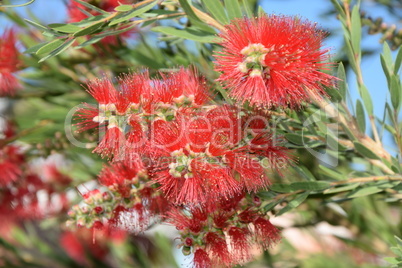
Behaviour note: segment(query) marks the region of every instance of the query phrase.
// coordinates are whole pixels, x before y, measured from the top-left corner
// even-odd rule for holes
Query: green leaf
[[[211,14],[212,14],[214,18],[223,24],[228,24],[229,22],[229,20],[227,16],[224,8],[220,0],[202,0],[202,2],[206,7]]]
[[[366,128],[365,115],[364,109],[362,104],[360,100],[356,100],[356,118],[359,128],[361,131],[361,132],[365,133]]]
[[[398,73],[401,66],[402,60],[402,51],[401,46],[398,51],[398,53],[395,61],[394,72],[396,74]]]
[[[0,8],[10,8],[21,7],[26,6],[33,3],[35,0],[31,0],[23,4],[13,5],[0,5]]]
[[[393,65],[391,49],[390,50],[389,46],[387,42],[384,42],[383,45],[383,51],[382,55],[383,57],[388,70],[391,72],[392,72],[392,69]]]
[[[337,76],[339,79],[338,84],[338,88],[339,92],[341,95],[343,100],[346,100],[347,85],[345,70],[345,69],[342,62],[341,61],[338,67]]]
[[[393,107],[396,110],[394,111],[398,111],[400,107],[401,101],[402,90],[399,78],[395,75],[392,75],[391,77],[390,90],[391,100]]]
[[[47,31],[51,31],[50,29],[45,26],[33,21],[29,20],[30,19],[25,19],[26,22],[35,27],[42,30]]]
[[[352,46],[350,42],[345,42],[346,48],[346,53],[349,60],[350,66],[354,71],[356,74],[357,70],[357,65],[356,60],[354,56],[354,52]],[[345,38],[347,38],[346,34],[345,33]]]
[[[380,159],[375,153],[361,143],[356,141],[354,142],[354,146],[357,152],[363,156],[368,158],[371,159]]]
[[[74,33],[73,36],[76,37],[87,35],[93,33],[99,29],[104,25],[106,24],[103,20],[92,25]]]
[[[195,30],[190,28],[186,28],[182,30],[171,27],[165,26],[158,26],[151,29],[156,32],[160,32],[166,34],[171,35],[182,38],[196,41],[204,43],[214,43],[218,41],[218,38],[214,35],[212,35],[208,32],[203,31],[199,30]]]
[[[346,179],[345,175],[332,169],[326,167],[322,165],[319,165],[319,169],[326,175],[334,179],[339,180],[344,180]]]
[[[23,53],[28,54],[36,53],[39,49],[49,43],[45,42],[45,43],[41,43],[31,47],[24,51]]]
[[[205,22],[201,21],[198,17],[194,12],[189,3],[188,0],[179,0],[181,6],[184,11],[187,15],[191,22],[193,24],[199,28],[206,31],[213,33],[215,33],[215,30],[208,26]]]
[[[309,194],[309,192],[303,192],[297,196],[291,201],[275,215],[277,216],[281,215],[293,209],[298,207],[299,205],[303,203],[308,196]]]
[[[133,6],[131,5],[121,5],[117,6],[114,10],[120,12],[125,12],[129,11],[133,9]]]
[[[346,15],[344,10],[340,4],[339,4],[338,0],[331,0],[331,1],[339,14],[344,18]]]
[[[308,142],[312,140],[302,135],[292,133],[288,133],[284,135],[287,140],[292,143],[299,145],[304,145]]]
[[[49,27],[56,31],[67,33],[74,33],[81,30],[81,28],[72,24],[63,24],[55,23],[53,24],[49,24],[48,27]]]
[[[288,193],[300,190],[317,191],[321,191],[330,187],[331,186],[329,182],[323,181],[304,181],[302,182],[296,182],[289,184],[284,184],[276,183],[270,186],[270,190],[273,191],[281,193]]]
[[[370,186],[372,187],[367,187],[358,189],[347,195],[348,198],[354,198],[361,197],[374,194],[380,192],[384,190],[374,186]]]
[[[101,33],[91,37],[91,38],[79,45],[75,47],[75,49],[79,49],[86,46],[91,45],[98,42],[107,36],[117,35],[128,31],[136,27],[136,25],[134,24],[130,26],[120,30]]]
[[[62,45],[65,41],[65,39],[56,39],[52,41],[41,47],[41,48],[37,50],[36,54],[38,55],[45,54],[49,53],[57,48]]]
[[[342,192],[348,191],[352,190],[356,188],[361,184],[358,183],[354,183],[349,185],[338,187],[328,189],[323,192],[325,194],[330,194]]]
[[[74,43],[75,39],[71,39],[67,40],[61,45],[52,51],[45,57],[39,60],[39,63],[44,61],[50,58],[58,55],[63,52],[68,48]]]
[[[396,236],[394,236],[396,240],[398,246],[402,248],[402,239]]]
[[[236,18],[241,18],[242,16],[242,12],[238,0],[224,0],[225,7],[227,11],[229,19],[232,20]]]
[[[118,16],[111,20],[111,22],[109,23],[109,27],[110,26],[116,25],[120,23],[131,19],[140,15],[153,8],[157,3],[157,1],[154,1],[150,3],[133,10],[122,16]]]
[[[282,200],[278,200],[278,201],[271,202],[264,206],[263,209],[266,212],[271,211],[275,206],[279,204]]]
[[[373,105],[371,97],[369,92],[365,85],[360,85],[359,88],[359,92],[362,99],[367,112],[369,116],[373,115]]]
[[[90,9],[100,13],[103,14],[109,14],[109,12],[107,12],[95,6],[90,4],[87,2],[79,0],[72,0],[74,1],[81,4],[82,5]]]
[[[383,70],[387,80],[388,86],[390,82],[390,73],[387,66],[385,59],[383,55],[380,55],[380,59],[382,67]]]
[[[243,5],[247,16],[248,18],[252,18],[254,17],[253,14],[252,9],[251,11],[250,5],[248,0],[242,0]]]
[[[292,168],[296,170],[298,174],[302,176],[302,177],[308,181],[316,181],[316,179],[312,173],[304,166],[298,165],[294,165]]]
[[[352,27],[351,28],[351,37],[352,47],[355,54],[358,53],[360,54],[360,46],[362,31],[361,19],[360,16],[358,4],[353,7],[351,18]]]

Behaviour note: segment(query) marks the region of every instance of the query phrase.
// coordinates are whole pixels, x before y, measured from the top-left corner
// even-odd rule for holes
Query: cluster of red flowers
[[[98,129],[103,134],[94,152],[110,159],[110,165],[104,167],[98,179],[100,184],[107,187],[108,192],[92,191],[84,195],[86,206],[76,206],[70,213],[73,222],[87,226],[123,226],[135,231],[144,231],[154,220],[162,220],[176,226],[180,233],[184,254],[194,254],[194,267],[230,266],[251,260],[251,247],[267,248],[279,240],[278,230],[271,224],[267,216],[260,207],[260,201],[255,193],[270,186],[270,173],[275,172],[281,175],[281,170],[293,161],[286,148],[280,146],[280,139],[270,130],[269,109],[286,107],[298,108],[312,96],[326,95],[323,86],[330,86],[334,78],[319,71],[328,67],[326,51],[321,49],[323,34],[313,25],[295,18],[279,16],[262,16],[258,18],[236,20],[221,33],[223,51],[217,53],[216,70],[222,72],[219,80],[225,84],[234,98],[242,104],[246,102],[250,105],[244,107],[213,103],[206,81],[193,70],[181,68],[174,73],[158,73],[159,79],[151,78],[148,72],[130,74],[117,79],[116,83],[107,78],[90,81],[87,85],[88,91],[100,105],[96,107],[86,104],[77,111],[78,130]]]
[[[7,237],[11,228],[25,220],[32,219],[40,219],[46,216],[63,211],[64,214],[69,207],[69,203],[65,192],[60,192],[60,189],[67,187],[71,181],[69,177],[60,172],[57,166],[53,162],[49,161],[42,163],[40,170],[35,168],[34,164],[27,161],[22,147],[15,144],[9,144],[8,141],[14,138],[15,133],[11,124],[8,124],[1,135],[0,142],[0,218],[2,219],[0,223],[0,231],[1,235]]]
[[[160,79],[150,79],[148,72],[127,75],[118,80],[118,87],[114,86],[111,80],[104,78],[88,82],[88,91],[99,103],[98,108],[85,104],[77,113],[79,131],[100,127],[105,133],[93,151],[111,159],[111,163],[102,169],[98,179],[100,184],[107,187],[108,192],[92,191],[84,195],[85,206],[75,206],[70,213],[74,223],[87,227],[109,225],[124,227],[136,232],[146,230],[150,222],[162,219],[174,224],[180,229],[193,228],[185,225],[183,211],[201,211],[205,218],[199,225],[203,238],[198,239],[193,248],[193,252],[198,252],[194,260],[195,266],[199,265],[201,251],[212,255],[208,259],[210,263],[234,264],[240,261],[239,257],[231,258],[240,250],[238,245],[233,249],[229,249],[225,241],[224,234],[209,229],[208,218],[220,221],[220,228],[229,228],[237,242],[240,236],[245,239],[242,243],[248,253],[251,241],[256,241],[264,248],[278,240],[277,230],[253,203],[248,203],[246,193],[253,194],[271,184],[267,170],[279,171],[291,161],[286,148],[277,145],[278,140],[271,133],[268,119],[266,115],[228,105],[210,105],[208,87],[204,79],[192,70],[182,68],[175,72],[167,74],[159,73]],[[224,258],[214,256],[217,242],[228,255]],[[269,227],[262,229],[257,228],[259,222],[264,222]],[[183,239],[188,240],[188,232],[183,232]],[[248,259],[252,255],[244,253],[243,259]],[[165,213],[173,208],[176,213]]]
[[[278,229],[271,224],[266,214],[260,212],[260,199],[256,196],[246,196],[244,193],[228,199],[221,199],[213,205],[208,207],[204,206],[178,207],[167,213],[167,221],[175,225],[180,232],[182,244],[181,243],[183,254],[188,255],[194,252],[194,267],[200,268],[221,266],[228,267],[238,264],[243,264],[249,261],[252,257],[252,249],[261,249],[265,250],[281,239],[280,238]]]
[[[21,62],[18,58],[19,53],[16,44],[16,39],[15,34],[13,30],[6,30],[0,37],[0,96],[5,96],[14,95],[16,91],[20,86],[18,81],[14,74],[21,66]]]

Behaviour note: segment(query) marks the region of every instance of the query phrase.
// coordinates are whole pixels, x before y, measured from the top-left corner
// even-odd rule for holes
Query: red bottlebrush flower
[[[82,132],[91,129],[96,129],[101,128],[106,126],[105,117],[101,115],[101,114],[98,108],[92,105],[85,103],[84,102],[83,106],[77,109],[75,118],[73,119],[77,121],[78,122],[74,125],[78,128],[77,129],[78,132]]]
[[[225,31],[221,33],[223,51],[216,54],[216,68],[221,74],[218,80],[224,82],[226,87],[230,90],[230,95],[242,103],[247,102],[254,106],[267,108],[276,107],[282,107],[299,108],[303,102],[308,102],[310,98],[307,90],[311,90],[314,95],[326,95],[323,86],[332,86],[333,77],[320,71],[329,69],[330,63],[325,62],[329,57],[326,49],[322,49],[322,43],[325,33],[317,29],[316,25],[296,17],[270,15],[257,18],[249,18],[237,19],[225,27]]]
[[[0,96],[14,95],[16,91],[20,86],[18,81],[12,73],[16,72],[21,64],[21,62],[18,58],[19,53],[15,45],[16,41],[15,33],[11,30],[6,30],[0,37]]]
[[[0,168],[1,172],[0,177],[0,186],[6,186],[12,182],[16,181],[22,176],[23,172],[21,168],[21,164],[23,164],[24,160],[24,156],[20,153],[20,148],[15,146],[9,145],[4,147],[4,148],[0,150]]]
[[[210,268],[212,267],[212,263],[208,255],[203,249],[200,248],[195,251],[193,261],[193,268]]]
[[[87,83],[88,89],[87,91],[93,96],[93,98],[97,100],[99,104],[105,104],[103,105],[111,104],[115,104],[117,100],[117,91],[110,80],[106,78],[102,78],[104,79],[96,79],[92,80]]]
[[[105,134],[98,146],[92,151],[99,154],[103,157],[107,157],[110,158],[113,156],[117,156],[118,158],[120,153],[124,153],[124,147],[126,140],[124,135],[121,129],[118,127],[114,125],[110,124],[107,129]]]
[[[156,88],[157,100],[162,103],[166,103],[170,104],[175,103],[179,105],[184,104],[203,105],[210,99],[207,86],[205,78],[201,77],[194,69],[186,69],[182,67],[176,72],[170,73],[168,76],[161,72],[160,74],[163,80],[156,84]]]
[[[258,217],[253,223],[255,229],[254,232],[255,238],[258,243],[262,246],[264,250],[266,250],[274,244],[278,242],[280,240],[280,236],[279,231],[270,221],[264,218],[260,217]]]
[[[249,261],[251,258],[250,245],[251,247],[250,240],[250,232],[245,228],[235,227],[231,227],[228,232],[229,239],[231,248],[231,254],[236,258],[235,262],[239,263],[243,263]]]
[[[224,238],[224,236],[222,237],[218,234],[214,232],[208,232],[204,237],[205,244],[207,245],[207,252],[209,252],[213,263],[222,264],[228,266],[233,262],[233,261],[228,250],[228,246]]]
[[[188,209],[191,215],[189,215],[178,208],[174,208],[167,213],[166,217],[168,222],[174,225],[179,230],[188,230],[195,234],[199,234],[202,230],[207,224],[206,219],[207,221],[208,215],[206,210],[200,207],[192,207]]]
[[[138,177],[139,173],[145,174],[145,170],[140,159],[139,158],[134,162],[127,163],[123,162],[118,162],[114,163],[109,166],[105,166],[101,172],[98,179],[102,185],[107,186],[120,194],[126,198],[130,197],[130,192],[133,184],[138,183],[139,178]]]
[[[60,243],[62,247],[71,258],[78,263],[85,265],[87,261],[85,255],[85,249],[82,243],[78,238],[73,232],[66,232],[62,234],[60,239]]]

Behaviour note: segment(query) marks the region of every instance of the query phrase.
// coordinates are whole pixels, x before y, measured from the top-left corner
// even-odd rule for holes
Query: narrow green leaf
[[[50,54],[40,60],[39,59],[39,63],[44,61],[50,58],[58,55],[63,52],[67,49],[74,43],[75,39],[70,39],[65,42],[60,46],[54,50],[49,53]]]
[[[107,12],[95,6],[90,4],[87,2],[79,0],[72,0],[90,9],[100,13],[103,14],[109,14],[109,12]]]
[[[13,5],[4,5],[0,4],[0,8],[10,8],[21,7],[26,6],[33,3],[36,0],[31,0],[23,4]]]
[[[228,15],[229,19],[232,20],[236,18],[241,18],[242,16],[242,12],[238,0],[225,0],[224,2]]]
[[[396,236],[394,236],[396,240],[398,246],[402,248],[402,239]]]
[[[288,193],[300,190],[317,191],[321,191],[326,189],[330,187],[331,186],[329,182],[323,181],[304,181],[300,182],[296,182],[289,184],[284,184],[276,183],[270,186],[270,190],[275,192],[284,193]]]
[[[360,50],[361,50],[360,46],[362,31],[361,19],[358,4],[353,7],[351,18],[352,27],[351,32],[351,36],[352,46],[354,53],[359,53],[360,55]]]
[[[39,49],[37,50],[36,54],[39,55],[45,54],[49,53],[57,48],[62,45],[65,41],[65,39],[56,39],[52,41],[43,46]]]
[[[347,85],[345,70],[345,69],[342,62],[341,61],[338,67],[337,76],[339,79],[338,84],[338,88],[339,92],[341,95],[343,100],[346,100]]]
[[[102,26],[106,24],[104,21],[99,21],[101,22],[98,22],[78,31],[73,34],[74,37],[77,37],[91,34],[100,29]]]
[[[331,0],[331,1],[339,14],[344,18],[346,15],[344,10],[340,4],[339,4],[338,0]]]
[[[362,99],[367,112],[369,116],[373,115],[373,105],[370,93],[369,92],[365,85],[360,85],[359,88],[359,92]]]
[[[338,187],[328,189],[323,192],[325,194],[330,194],[342,192],[348,191],[352,190],[356,188],[361,184],[358,183],[354,183],[349,185]]]
[[[120,30],[115,31],[111,31],[98,34],[93,36],[89,39],[81,44],[75,47],[75,49],[79,49],[86,46],[91,45],[98,42],[107,36],[117,35],[128,31],[136,27],[136,25],[134,24],[130,26]]]
[[[384,42],[383,45],[383,52],[382,54],[385,61],[386,66],[389,68],[387,68],[391,73],[393,69],[393,63],[391,50],[387,42]]]
[[[224,8],[220,0],[202,0],[202,2],[206,7],[208,11],[212,14],[214,18],[223,24],[228,24],[229,22],[229,20],[226,13]]]
[[[120,12],[125,12],[129,11],[133,9],[133,6],[131,5],[121,5],[117,6],[114,10]]]
[[[356,60],[354,56],[354,52],[352,46],[350,42],[346,41],[345,43],[346,47],[346,53],[349,60],[350,65],[352,69],[353,69],[356,74],[357,71],[357,65]],[[347,38],[346,36],[345,34],[345,38]]]
[[[271,202],[264,206],[263,209],[266,212],[271,211],[275,206],[279,204],[282,200],[278,200],[278,201]]]
[[[299,145],[304,145],[312,140],[308,138],[298,134],[290,133],[288,133],[284,135],[287,140],[292,143]]]
[[[356,100],[356,118],[359,128],[361,131],[361,132],[365,133],[366,127],[365,114],[363,106],[360,100]]]
[[[33,21],[29,20],[30,19],[25,19],[26,22],[35,27],[42,30],[47,31],[51,31],[50,29],[45,26]]]
[[[248,18],[253,18],[254,16],[252,11],[250,7],[249,1],[247,0],[242,0],[243,6],[245,10],[246,14]]]
[[[186,28],[182,30],[171,27],[163,26],[159,26],[152,28],[153,31],[175,36],[178,37],[196,41],[206,43],[214,43],[218,41],[217,37],[207,32],[203,31],[198,31],[190,28]]]
[[[394,71],[395,75],[396,74],[398,73],[401,66],[402,60],[402,50],[400,46],[398,52],[395,62]]]
[[[371,159],[380,159],[380,157],[378,156],[372,151],[361,143],[356,141],[354,144],[356,151],[363,156],[368,158]]]
[[[154,1],[150,3],[133,10],[125,15],[121,17],[117,17],[111,20],[109,24],[109,26],[117,25],[118,24],[122,22],[127,21],[144,13],[153,8],[157,3],[157,1]]]
[[[298,174],[302,176],[302,177],[308,181],[316,181],[316,179],[312,173],[304,166],[298,165],[294,165],[292,168],[296,170]]]
[[[309,192],[303,192],[297,196],[291,201],[275,215],[278,216],[279,216],[295,208],[296,208],[304,202],[302,201],[305,201],[309,194]]]
[[[336,171],[333,169],[328,168],[322,165],[319,165],[319,169],[326,175],[332,178],[333,179],[340,180],[344,180],[346,179],[345,175],[341,173]]]
[[[401,104],[401,100],[402,90],[399,78],[395,75],[392,75],[391,77],[390,90],[391,100],[393,108],[397,111],[399,110]]]
[[[329,182],[323,181],[303,181],[301,182],[295,182],[291,184],[291,187],[293,191],[301,190],[316,191],[321,191],[326,189],[330,187],[331,186]]]
[[[352,198],[362,197],[365,196],[370,195],[383,191],[383,189],[381,189],[375,186],[370,186],[372,187],[367,187],[358,189],[347,195],[347,197]]]
[[[39,49],[49,43],[45,42],[45,43],[41,43],[31,47],[24,51],[23,53],[28,54],[36,53]]]
[[[49,27],[56,31],[67,33],[74,33],[81,30],[81,28],[72,24],[63,24],[55,23],[53,24],[49,24],[48,27]]]
[[[390,72],[387,66],[386,61],[383,55],[380,55],[380,59],[382,68],[386,77],[388,85],[390,84]]]

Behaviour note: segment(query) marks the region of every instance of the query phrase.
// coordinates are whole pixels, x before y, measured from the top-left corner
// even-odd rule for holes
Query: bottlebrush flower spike
[[[19,53],[15,45],[16,41],[15,34],[13,30],[6,30],[0,37],[0,96],[14,95],[20,86],[18,80],[12,73],[16,72],[21,64],[21,62],[18,58]]]
[[[325,33],[317,29],[315,24],[296,17],[272,15],[264,15],[257,18],[246,18],[234,20],[231,24],[227,25],[221,34],[223,50],[216,53],[215,69],[221,73],[218,80],[223,82],[230,91],[230,96],[242,103],[248,102],[250,105],[262,108],[283,107],[298,108],[305,102],[311,101],[307,90],[311,90],[314,95],[326,95],[323,86],[332,86],[335,78],[321,71],[330,69],[331,63],[326,62],[329,58],[327,49],[322,49],[322,43]]]
[[[172,121],[158,120],[154,121],[151,127],[152,131],[152,142],[148,148],[154,163],[151,168],[152,178],[169,199],[178,204],[214,203],[220,197],[229,198],[244,191],[253,192],[270,185],[270,181],[262,164],[262,158],[268,158],[268,162],[276,163],[276,158],[281,157],[284,165],[292,161],[285,148],[274,144],[270,135],[266,133],[260,133],[250,141],[246,135],[247,131],[241,130],[242,119],[239,111],[229,106],[223,106],[196,113],[190,114],[177,112],[176,119]],[[271,165],[270,168],[277,171],[284,166]]]

